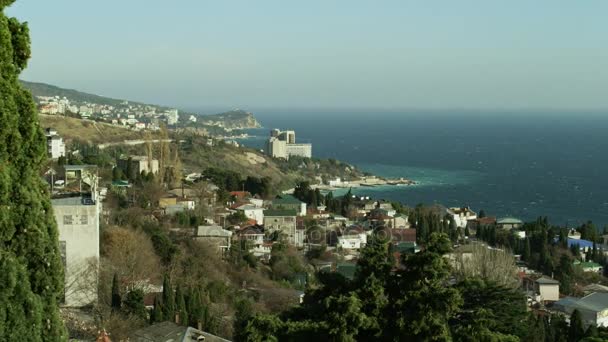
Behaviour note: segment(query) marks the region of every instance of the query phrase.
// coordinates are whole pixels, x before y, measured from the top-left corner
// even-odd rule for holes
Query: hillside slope
[[[21,80],[20,81],[25,88],[31,91],[34,97],[41,96],[54,96],[65,97],[76,102],[87,102],[115,106],[124,102],[126,100],[111,98],[93,94],[87,93],[72,89],[68,89],[48,84]],[[143,104],[141,103],[128,101],[134,104]]]
[[[142,133],[118,126],[105,123],[62,116],[39,114],[41,127],[46,128],[55,128],[68,144],[75,139],[93,144],[121,142],[125,140],[132,140],[141,139],[144,137]]]

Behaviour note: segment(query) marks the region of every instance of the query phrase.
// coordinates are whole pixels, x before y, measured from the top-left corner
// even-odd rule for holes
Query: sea
[[[608,112],[490,111],[443,110],[439,111],[398,110],[284,110],[272,109],[253,112],[265,128],[248,130],[250,137],[240,142],[247,146],[263,149],[271,128],[295,129],[297,142],[309,142],[313,144],[313,155],[317,158],[334,158],[354,164],[361,169],[383,177],[404,177],[415,181],[416,185],[353,188],[355,194],[399,202],[411,206],[419,204],[439,204],[447,206],[468,206],[477,211],[483,209],[487,215],[499,217],[512,216],[526,220],[533,220],[540,216],[547,216],[552,224],[572,227],[591,220],[599,229],[608,224]]]

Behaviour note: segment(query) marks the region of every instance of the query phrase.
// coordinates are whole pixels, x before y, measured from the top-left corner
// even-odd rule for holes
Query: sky
[[[30,24],[33,56],[22,78],[112,97],[190,108],[220,107],[233,108],[397,108],[554,109],[567,110],[608,108],[608,27],[606,20],[608,1],[516,0],[419,0],[314,0],[298,1],[276,0],[163,0],[110,0],[98,1],[76,0],[18,0],[5,12]]]

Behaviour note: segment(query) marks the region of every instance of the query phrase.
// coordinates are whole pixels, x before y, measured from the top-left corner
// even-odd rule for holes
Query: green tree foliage
[[[405,255],[403,262],[405,268],[396,272],[396,279],[390,291],[390,313],[389,328],[384,330],[392,336],[398,336],[407,340],[427,340],[446,341],[450,340],[449,318],[454,315],[462,304],[462,297],[456,288],[445,286],[450,270],[448,261],[442,256],[450,250],[450,240],[445,234],[433,233],[429,237],[426,249],[422,252],[411,255]]]
[[[203,176],[208,179],[222,190],[227,191],[241,191],[243,186],[243,182],[239,173],[233,171],[216,168],[208,168],[203,172]]]
[[[154,299],[154,306],[152,311],[150,315],[150,322],[151,324],[158,323],[163,321],[163,314],[161,304],[157,296]]]
[[[186,302],[182,288],[179,284],[176,288],[175,297],[176,308],[176,312],[179,316],[179,324],[183,325],[187,325],[189,323],[188,314],[186,306]]]
[[[570,326],[568,332],[568,342],[577,342],[583,338],[585,334],[585,332],[581,314],[576,308],[572,313],[570,319]]]
[[[477,279],[454,286],[449,286],[450,267],[443,255],[450,250],[451,243],[446,234],[434,233],[429,236],[425,250],[404,258],[398,270],[391,260],[386,240],[372,238],[369,243],[362,251],[355,277],[352,282],[339,274],[322,272],[317,275],[318,286],[308,289],[303,304],[288,311],[279,316],[244,314],[239,327],[238,340],[251,341],[272,341],[287,340],[294,341],[317,340],[340,341],[375,340],[396,341],[448,341],[461,339],[465,341],[517,341],[526,331],[521,327],[526,317],[526,309],[522,295],[513,290]]]
[[[258,195],[263,198],[269,198],[272,196],[273,192],[272,182],[271,178],[267,177],[260,178],[248,176],[244,183],[244,189],[249,192],[253,195]]]
[[[163,279],[162,305],[162,317],[166,320],[173,321],[175,313],[175,297],[173,289],[168,275],[165,275]]]
[[[30,93],[22,88],[18,80],[19,73],[26,67],[30,54],[30,43],[28,26],[14,18],[7,18],[4,14],[4,8],[14,2],[10,0],[1,0],[0,5],[0,71],[0,259],[1,268],[0,307],[4,309],[0,317],[0,340],[21,340],[25,337],[35,341],[61,341],[67,338],[58,310],[58,302],[63,295],[63,269],[60,257],[57,229],[50,202],[49,194],[39,175],[46,158],[46,143]]]
[[[147,319],[147,312],[146,308],[144,304],[144,294],[143,290],[139,289],[134,289],[129,291],[126,296],[123,304],[123,311],[129,315],[132,315],[142,319]]]
[[[451,323],[455,339],[461,341],[473,341],[484,340],[481,335],[489,336],[493,333],[501,333],[503,337],[510,336],[517,339],[525,336],[526,330],[522,322],[526,319],[527,311],[524,295],[517,289],[513,289],[480,279],[472,278],[459,283],[456,287],[462,295],[463,304],[456,315],[452,318]]]

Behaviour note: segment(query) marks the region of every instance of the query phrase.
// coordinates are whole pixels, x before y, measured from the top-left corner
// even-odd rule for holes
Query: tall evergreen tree
[[[173,290],[168,275],[165,275],[163,281],[162,304],[162,315],[165,320],[174,321],[175,309],[175,298]]]
[[[118,279],[118,275],[115,273],[113,277],[111,293],[111,303],[112,309],[120,309],[121,305],[121,297],[119,283]]]
[[[579,311],[576,308],[572,313],[570,319],[570,326],[568,332],[568,342],[577,342],[584,337],[585,330],[583,324],[582,317]]]
[[[163,321],[162,308],[157,296],[154,299],[154,306],[151,314],[150,315],[150,322],[151,324],[161,322]]]
[[[58,234],[48,191],[40,178],[39,173],[46,159],[46,142],[31,94],[22,88],[17,78],[25,67],[30,56],[30,42],[28,26],[14,18],[7,18],[3,10],[15,0],[0,0],[0,270],[0,309],[0,341],[22,340],[26,338],[37,341],[65,341],[67,337],[58,309],[58,301],[62,298],[64,275],[59,251]]]
[[[188,315],[186,308],[186,303],[185,299],[184,294],[180,285],[178,285],[176,289],[175,296],[176,312],[179,316],[179,321],[178,323],[182,325],[188,325],[189,322]]]
[[[147,319],[147,310],[144,303],[144,294],[143,290],[139,289],[133,289],[127,293],[124,303],[123,309],[127,314],[135,316],[143,319]]]

